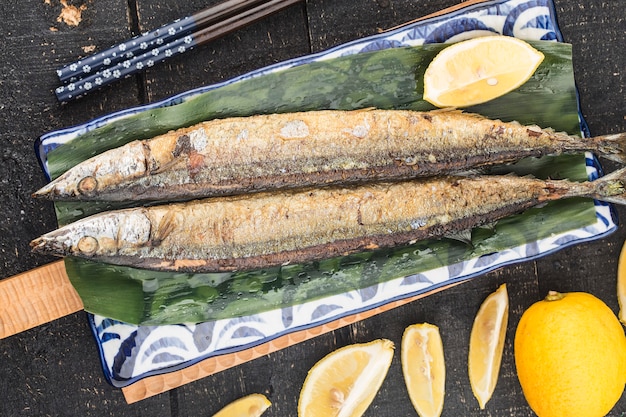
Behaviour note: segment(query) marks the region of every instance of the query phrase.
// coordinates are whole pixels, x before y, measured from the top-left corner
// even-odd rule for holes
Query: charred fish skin
[[[83,257],[99,261],[157,270],[200,272],[245,270],[316,260],[383,247],[392,247],[423,239],[443,236],[491,222],[547,201],[577,196],[590,197],[625,204],[626,168],[592,182],[548,181],[531,178],[510,176],[444,177],[389,183],[368,184],[346,188],[336,187],[212,198],[188,202],[107,212],[82,219],[36,239],[31,244],[35,252]]]
[[[626,133],[591,139],[581,139],[534,126],[523,126],[517,123],[507,123],[457,111],[418,112],[414,111],[365,109],[352,111],[338,111],[330,110],[219,119],[171,132],[148,140],[135,142],[100,154],[78,165],[36,192],[33,196],[57,200],[167,200],[171,201],[281,189],[299,188],[338,184],[353,184],[371,181],[388,181],[454,173],[478,166],[507,163],[529,156],[594,151],[619,162],[626,162]]]

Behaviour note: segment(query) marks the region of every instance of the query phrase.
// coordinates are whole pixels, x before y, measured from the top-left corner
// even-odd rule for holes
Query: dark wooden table
[[[108,385],[103,376],[96,348],[83,311],[0,341],[0,416],[50,416],[71,415],[94,416],[209,416],[234,399],[253,392],[265,393],[273,403],[266,416],[295,416],[299,390],[309,368],[327,353],[346,344],[386,337],[399,344],[404,327],[424,320],[441,326],[447,370],[444,416],[492,415],[503,416],[533,416],[523,397],[514,366],[512,340],[521,313],[550,290],[592,292],[617,312],[615,287],[618,255],[626,233],[622,225],[613,235],[535,260],[500,269],[443,292],[157,396],[129,405],[119,390]],[[0,123],[1,150],[0,175],[0,277],[7,277],[53,261],[30,253],[28,241],[57,226],[51,203],[32,200],[29,194],[45,183],[33,151],[33,141],[44,132],[84,122],[113,111],[157,100],[188,89],[224,80],[271,63],[323,50],[456,4],[459,0],[308,0],[270,18],[79,101],[60,106],[52,93],[57,84],[55,68],[80,56],[204,8],[216,0],[163,1],[149,0],[23,0],[1,2]],[[582,107],[592,133],[603,134],[626,131],[626,46],[624,1],[556,0],[559,23],[566,41],[573,44],[575,71]],[[472,320],[482,300],[505,281],[508,285],[511,303],[509,326],[499,382],[486,410],[480,411],[471,391],[467,374],[467,349]],[[366,415],[371,416],[416,415],[405,392],[398,352],[383,386]],[[82,21],[73,27],[57,18],[71,6],[77,7]],[[613,416],[626,415],[626,397],[611,411]],[[626,210],[617,208],[623,218]]]

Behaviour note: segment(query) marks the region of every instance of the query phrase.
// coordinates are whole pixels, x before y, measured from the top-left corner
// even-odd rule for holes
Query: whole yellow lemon
[[[621,396],[626,382],[626,336],[616,316],[606,304],[591,294],[580,292],[564,293],[550,292],[545,299],[534,304],[523,313],[516,331],[514,343],[514,353],[518,376],[524,395],[533,411],[540,417],[598,417],[605,416],[614,406]]]

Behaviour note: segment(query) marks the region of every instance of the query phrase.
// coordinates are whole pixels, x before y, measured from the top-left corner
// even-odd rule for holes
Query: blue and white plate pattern
[[[611,206],[596,201],[596,224],[574,230],[514,248],[407,277],[402,277],[377,285],[293,306],[244,317],[189,325],[137,326],[90,314],[89,321],[99,349],[105,375],[112,386],[123,387],[147,376],[178,370],[210,357],[246,349],[295,331],[313,327],[350,315],[473,277],[507,264],[533,259],[574,244],[602,237],[617,229]],[[344,55],[403,46],[413,46],[429,43],[454,42],[477,36],[502,34],[528,40],[564,41],[557,27],[555,11],[551,0],[495,0],[469,5],[450,13],[413,23],[394,30],[351,42],[320,53],[291,60],[255,71],[222,83],[196,89],[156,103],[119,112],[94,120],[82,125],[46,134],[37,141],[36,150],[44,171],[48,174],[46,159],[47,152],[57,146],[90,130],[146,109],[177,104],[193,96],[230,83],[313,61],[318,61]],[[591,153],[586,158],[589,178],[594,179],[601,175],[600,167]],[[580,116],[582,133],[589,135],[584,121]]]

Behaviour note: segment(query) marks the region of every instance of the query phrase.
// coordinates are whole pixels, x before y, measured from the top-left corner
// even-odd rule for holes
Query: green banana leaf
[[[189,274],[158,272],[110,265],[66,257],[67,272],[87,311],[134,324],[164,324],[196,322],[247,315],[304,302],[372,285],[532,242],[552,235],[592,224],[596,218],[593,202],[585,198],[552,203],[503,220],[492,226],[474,229],[466,240],[446,239],[423,241],[410,246],[372,252],[299,265],[291,265],[263,270],[237,273]],[[423,110],[430,110],[434,107],[422,99],[423,72],[434,57],[445,45],[426,45],[421,47],[401,48],[360,54],[307,64],[219,87],[174,106],[144,111],[87,133],[50,152],[47,158],[53,178],[70,167],[98,153],[136,139],[146,138],[211,118],[320,109],[352,109],[372,107]],[[518,89],[493,101],[467,109],[487,117],[538,125],[575,134],[580,132],[570,45],[552,42],[530,42],[547,56],[531,79]],[[586,179],[585,159],[583,154],[525,160],[518,164],[501,168],[540,177],[564,177],[581,181]],[[59,223],[65,224],[92,213],[134,204],[59,203],[55,204]]]
[[[395,48],[359,54],[310,63],[226,85],[199,95],[177,105],[153,109],[120,119],[84,134],[48,153],[48,165],[52,179],[78,163],[94,155],[137,139],[149,138],[176,128],[189,126],[208,119],[258,114],[330,109],[349,110],[363,108],[431,110],[435,107],[423,100],[423,74],[434,57],[446,45],[430,44],[417,47]],[[543,53],[546,57],[531,79],[515,91],[487,103],[471,107],[466,110],[506,121],[516,120],[525,124],[533,124],[575,134],[580,132],[571,58],[571,44],[543,41],[529,42]]]

